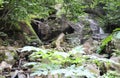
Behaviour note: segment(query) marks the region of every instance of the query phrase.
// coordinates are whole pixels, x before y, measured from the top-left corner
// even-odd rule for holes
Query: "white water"
[[[85,20],[89,21],[91,30],[93,31],[93,34],[105,34],[102,28],[97,25],[99,24],[92,19],[88,19],[88,18]]]
[[[101,34],[105,34],[105,33],[101,27],[100,28],[99,33]]]

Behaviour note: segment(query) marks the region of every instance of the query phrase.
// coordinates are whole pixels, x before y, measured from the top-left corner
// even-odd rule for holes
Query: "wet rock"
[[[101,40],[107,37],[109,35],[107,34],[94,34],[93,33],[92,38],[96,40]]]
[[[3,73],[3,71],[6,72],[10,72],[10,70],[12,67],[13,66],[4,61],[2,61],[0,65],[0,73]]]

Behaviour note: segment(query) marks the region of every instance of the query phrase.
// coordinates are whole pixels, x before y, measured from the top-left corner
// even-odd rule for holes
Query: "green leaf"
[[[108,43],[112,40],[113,36],[113,34],[110,35],[104,39],[102,40],[101,44],[98,48],[96,52],[99,53],[103,52],[102,51]]]

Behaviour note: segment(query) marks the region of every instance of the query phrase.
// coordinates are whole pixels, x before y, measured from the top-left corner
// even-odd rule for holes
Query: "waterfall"
[[[95,39],[103,39],[109,34],[105,34],[105,33],[101,27],[99,27],[98,23],[92,19],[86,18],[86,20],[90,23],[90,27],[93,33],[92,37]]]
[[[101,34],[105,34],[105,33],[101,27],[100,28],[99,33]]]
[[[93,34],[105,34],[102,28],[98,26],[98,23],[92,19],[88,19],[88,18],[85,20],[89,21],[91,30],[93,31]]]

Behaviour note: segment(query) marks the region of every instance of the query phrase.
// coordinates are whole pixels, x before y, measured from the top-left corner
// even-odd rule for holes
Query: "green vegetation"
[[[104,39],[102,41],[100,46],[98,47],[97,52],[97,53],[101,53],[103,50],[104,49],[105,49],[107,45],[110,45],[107,43],[112,42],[110,43],[115,43],[114,45],[117,45],[113,48],[115,49],[119,49],[115,47],[120,46],[116,44],[119,44],[120,34],[120,28],[115,28],[117,29],[113,30],[113,32],[108,36]],[[119,50],[114,50],[117,51]],[[117,43],[115,42],[119,42]],[[111,46],[112,46],[112,45],[111,44]],[[112,50],[112,49],[111,48],[111,50]]]
[[[6,20],[8,21],[13,20],[10,22],[14,23],[16,21],[28,20],[32,18],[30,17],[45,18],[50,16],[48,15],[56,11],[57,11],[57,15],[60,16],[62,14],[66,14],[69,19],[74,20],[78,19],[78,18],[81,14],[86,13],[83,11],[87,8],[88,8],[94,11],[94,12],[98,11],[97,15],[99,15],[103,17],[104,21],[106,21],[106,25],[108,22],[111,23],[114,21],[115,24],[118,24],[120,20],[116,20],[120,17],[119,15],[120,7],[120,2],[119,0],[113,1],[115,0],[105,0],[107,1],[101,0],[88,0],[90,1],[86,0],[49,0],[51,1],[47,0],[38,0],[40,1],[35,0],[29,1],[31,0],[22,0],[18,1],[14,0],[10,1],[12,0],[0,0],[0,5],[3,5],[1,11],[2,11],[1,20]],[[104,15],[100,14],[99,12],[102,11],[107,15]]]
[[[33,76],[35,75],[40,76],[44,75],[45,76],[54,75],[52,76],[57,75],[61,77],[59,78],[66,77],[82,77],[84,76],[88,78],[94,78],[99,77],[98,70],[99,69],[103,69],[100,71],[105,71],[107,70],[102,68],[104,68],[104,63],[109,68],[111,64],[120,65],[116,62],[112,61],[108,59],[99,58],[91,55],[82,55],[83,51],[84,52],[82,47],[80,46],[78,47],[74,48],[69,52],[68,53],[64,52],[59,52],[55,50],[49,49],[45,50],[47,49],[42,49],[41,47],[41,49],[29,47],[25,48],[22,49],[23,52],[28,51],[34,51],[29,57],[31,61],[36,61],[38,62],[33,62],[27,63],[23,66],[32,68],[32,72],[34,72],[30,74]],[[99,68],[95,70],[91,68],[92,69],[90,69],[85,66],[87,63],[88,67],[90,65],[94,65],[95,63],[98,67]],[[116,75],[115,77],[117,77],[117,74],[118,73],[114,74],[108,72],[106,75],[105,73],[103,77],[111,77],[115,75]],[[77,48],[77,50],[75,49]],[[33,49],[30,49],[31,48]]]
[[[33,73],[30,75],[36,75],[40,76],[43,75],[47,75],[52,74],[53,76],[56,75],[56,74],[61,76],[63,73],[65,77],[70,77],[72,76],[77,77],[86,76],[91,78],[95,78],[96,74],[95,74],[91,72],[88,72],[90,71],[81,65],[86,62],[88,61],[86,60],[90,57],[85,57],[81,55],[81,52],[83,52],[83,50],[80,46],[79,51],[75,51],[77,50],[75,49],[74,49],[70,52],[68,53],[64,52],[60,52],[53,50],[49,50],[39,49],[41,50],[37,52],[33,52],[30,56],[30,59],[36,61],[34,60],[39,61],[41,62],[33,62],[23,65],[26,66],[30,66],[34,67],[32,69]],[[76,49],[78,50],[78,48]],[[72,52],[73,51],[75,52]]]
[[[89,28],[83,29],[82,30],[82,24],[84,24],[83,26],[89,26],[89,24],[87,20],[85,23],[84,19],[94,19],[96,19],[94,20],[101,24],[99,25],[105,29],[110,29],[105,31],[105,32],[109,32],[110,35],[108,36],[100,42],[100,39],[96,40],[96,42],[92,41],[87,44],[82,46],[82,44],[71,49],[72,45],[67,44],[67,40],[66,38],[66,42],[63,46],[62,43],[63,41],[64,43],[64,39],[58,43],[58,48],[62,46],[63,51],[64,51],[64,45],[68,45],[71,46],[70,49],[69,48],[67,52],[62,52],[56,50],[51,48],[52,42],[54,43],[53,39],[46,41],[44,41],[46,45],[41,47],[48,48],[50,45],[50,49],[45,49],[41,48],[31,49],[31,47],[27,48],[26,51],[22,48],[23,52],[31,52],[28,56],[28,58],[30,62],[25,64],[24,67],[27,67],[32,70],[31,73],[32,76],[47,76],[51,75],[55,78],[54,76],[56,75],[60,78],[66,77],[70,77],[81,78],[79,77],[95,78],[99,77],[112,78],[118,77],[120,75],[116,72],[118,71],[112,71],[114,70],[109,71],[111,67],[115,70],[118,70],[114,67],[120,68],[120,64],[116,61],[111,61],[111,59],[108,59],[103,56],[105,58],[98,58],[101,57],[99,54],[98,57],[93,54],[97,51],[98,54],[101,53],[106,54],[110,56],[118,56],[119,58],[120,52],[120,27],[119,29],[120,21],[120,0],[0,0],[0,45],[8,46],[10,43],[9,41],[13,42],[13,44],[17,45],[21,45],[14,40],[16,40],[20,41],[21,39],[21,44],[32,42],[34,42],[33,44],[37,44],[35,41],[41,42],[40,39],[36,39],[36,34],[31,25],[31,21],[36,18],[45,20],[46,21],[42,23],[45,23],[44,28],[46,25],[46,30],[50,21],[50,24],[57,23],[55,24],[61,23],[65,23],[65,25],[63,24],[59,24],[61,25],[69,29],[70,27],[74,29],[69,31],[74,33],[77,32],[75,29],[76,22],[80,22],[79,27],[77,28],[76,29],[80,28],[81,28],[81,32],[83,30],[83,33],[78,35],[80,35],[80,38],[84,36],[81,35],[86,33],[85,38],[86,39],[89,37],[89,33],[91,34],[91,30]],[[52,17],[53,15],[56,19],[52,23],[49,19],[49,17]],[[1,56],[0,58],[0,62],[2,62],[3,61],[2,57],[6,57],[5,56],[3,52],[3,55],[0,51]],[[92,46],[92,45],[96,44],[98,48],[94,50]],[[52,47],[53,48],[57,48],[57,43],[55,43]],[[36,26],[37,30],[41,29],[42,31],[42,27],[38,26]],[[72,43],[76,42],[77,45],[77,39],[79,43],[79,37]],[[53,31],[54,31],[54,27],[50,28],[47,28]],[[55,32],[59,34],[65,31],[59,31],[61,32]],[[86,51],[93,51],[92,53],[88,52],[88,55]],[[88,40],[83,40],[83,43],[88,42],[86,41]],[[109,51],[107,52],[102,50],[106,49]],[[69,34],[68,32],[65,32],[64,35],[68,34]],[[86,17],[82,19],[82,15]],[[57,27],[62,30],[62,27]],[[89,31],[84,33],[84,31],[88,30]],[[40,34],[42,32],[36,31]],[[74,40],[76,38],[74,38],[70,40]],[[53,26],[59,26],[57,25],[52,25]],[[70,34],[70,36],[73,35],[75,34]],[[48,33],[47,34],[51,34],[51,33],[52,32]],[[21,56],[19,61],[21,61]],[[89,69],[93,67],[95,68],[91,69]],[[43,31],[45,31],[44,29],[43,27]],[[44,36],[46,33],[42,35]],[[88,18],[87,17],[86,15],[88,15]],[[92,22],[94,21],[89,20]],[[97,35],[99,36],[98,32]],[[102,43],[99,45],[97,44]],[[108,44],[111,43],[112,45]],[[92,24],[95,25],[97,24]],[[35,35],[32,34],[34,33]],[[96,37],[96,32],[95,35]],[[82,40],[83,38],[81,40],[82,43]],[[25,40],[27,41],[22,41]],[[24,53],[23,56],[24,58]]]

